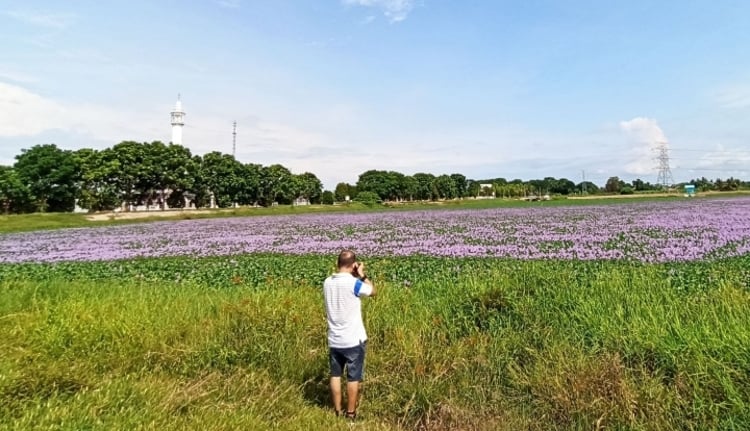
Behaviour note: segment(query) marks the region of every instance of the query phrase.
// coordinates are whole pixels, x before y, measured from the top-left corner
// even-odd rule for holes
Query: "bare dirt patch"
[[[167,210],[163,211],[151,211],[129,212],[111,212],[91,214],[86,216],[86,219],[90,221],[132,220],[135,219],[158,218],[170,218],[183,217],[189,215],[198,215],[212,213],[216,213],[218,210]]]

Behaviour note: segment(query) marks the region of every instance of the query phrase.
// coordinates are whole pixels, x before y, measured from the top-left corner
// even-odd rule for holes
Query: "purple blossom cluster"
[[[750,252],[750,198],[692,199],[606,205],[509,208],[478,210],[444,210],[249,217],[157,222],[118,226],[71,229],[0,235],[0,263],[110,260],[140,257],[229,255],[247,253],[332,254],[344,248],[352,248],[367,256],[421,255],[442,256],[486,256],[523,259],[619,259],[649,262],[686,261],[743,255]]]

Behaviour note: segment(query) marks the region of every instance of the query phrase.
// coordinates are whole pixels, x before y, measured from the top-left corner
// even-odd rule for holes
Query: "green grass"
[[[87,226],[92,224],[82,214],[64,213],[36,213],[34,214],[12,215],[0,215],[0,233],[40,230],[45,229],[56,229]]]
[[[750,256],[721,261],[690,264],[641,265],[612,262],[527,262],[485,259],[392,258],[369,261],[370,272],[382,291],[378,298],[365,302],[365,319],[370,337],[360,429],[405,430],[420,429],[540,430],[559,429],[748,429],[750,425],[750,317]],[[331,256],[246,255],[227,258],[178,258],[89,263],[0,265],[0,429],[325,429],[351,429],[328,409],[325,321],[320,284],[331,268]]]
[[[66,228],[100,226],[137,223],[165,220],[177,220],[252,216],[348,212],[399,211],[446,209],[475,209],[585,205],[596,205],[654,201],[681,198],[680,194],[668,196],[652,196],[646,194],[619,200],[605,196],[592,199],[573,199],[557,198],[550,201],[528,202],[512,199],[472,199],[436,202],[408,202],[371,206],[355,203],[340,205],[282,206],[263,208],[252,208],[222,209],[203,211],[171,211],[169,217],[157,216],[135,219],[123,219],[113,215],[103,221],[89,221],[84,214],[62,213],[40,213],[17,215],[0,215],[0,234],[5,233]],[[723,192],[706,195],[699,195],[699,198],[748,196],[746,192]]]

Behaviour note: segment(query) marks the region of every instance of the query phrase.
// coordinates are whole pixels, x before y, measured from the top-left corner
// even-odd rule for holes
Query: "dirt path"
[[[210,213],[216,213],[218,210],[170,210],[160,211],[155,211],[123,212],[117,212],[99,213],[86,216],[86,220],[93,221],[128,220],[150,218],[163,218],[178,217],[184,215],[196,215]]]

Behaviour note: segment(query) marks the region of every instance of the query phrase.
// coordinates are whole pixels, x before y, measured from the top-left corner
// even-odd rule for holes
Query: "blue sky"
[[[656,181],[655,142],[669,141],[673,174],[677,181],[698,177],[750,177],[750,1],[564,1],[332,0],[74,1],[0,1],[0,164],[10,164],[23,147],[52,142],[63,148],[105,148],[124,140],[171,140],[169,113],[179,92],[187,115],[183,141],[195,154],[232,150],[232,120],[238,123],[237,158],[244,162],[281,163],[296,172],[313,171],[330,189],[339,181],[353,182],[366,169],[392,169],[402,172],[463,173],[472,178],[504,177],[529,179],[551,176],[604,183],[610,175]]]

